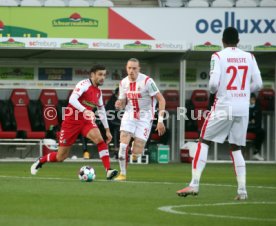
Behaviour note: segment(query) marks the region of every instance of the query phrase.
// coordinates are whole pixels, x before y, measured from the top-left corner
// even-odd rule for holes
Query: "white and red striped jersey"
[[[152,78],[144,74],[139,73],[137,78],[135,82],[130,81],[128,77],[126,77],[120,82],[119,93],[119,99],[127,99],[127,104],[125,109],[125,113],[132,117],[136,119],[141,119],[143,118],[147,120],[152,120],[157,100],[154,96],[159,92],[159,90],[156,85]]]
[[[250,93],[259,90],[262,86],[262,81],[259,69],[254,56],[250,53],[246,52],[235,47],[228,47],[221,51],[213,54],[211,59],[210,68],[210,76],[209,87],[211,93],[216,93],[216,109],[225,109],[230,110],[231,115],[236,116],[247,116],[249,113],[249,107]]]

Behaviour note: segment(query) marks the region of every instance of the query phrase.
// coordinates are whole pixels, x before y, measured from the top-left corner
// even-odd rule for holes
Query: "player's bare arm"
[[[112,138],[112,136],[109,128],[104,129],[106,130],[106,138],[107,136],[106,143],[109,144],[111,142]]]
[[[162,94],[160,92],[155,95],[155,96],[158,102],[159,106],[158,122],[157,124],[156,131],[158,131],[158,135],[161,136],[165,133],[166,129],[164,123],[163,123],[165,107],[166,103],[164,98]]]

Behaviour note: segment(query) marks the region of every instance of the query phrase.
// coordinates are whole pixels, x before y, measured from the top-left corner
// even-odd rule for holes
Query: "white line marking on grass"
[[[69,181],[78,180],[76,176],[76,179],[71,178],[67,178],[49,177],[29,176],[14,176],[4,175],[0,175],[0,178],[7,178],[26,179],[31,179],[52,180]],[[181,183],[175,182],[167,182],[149,181],[124,181],[123,183],[143,184],[155,184],[172,185],[179,184]],[[236,187],[236,185],[222,184],[217,184],[205,183],[200,184],[203,186],[207,186],[226,187]],[[276,187],[270,186],[250,186],[249,184],[248,188],[265,189],[269,189],[276,190]],[[97,181],[104,182],[112,182],[112,181],[100,179],[95,180]],[[115,182],[117,183],[121,183],[122,182]]]
[[[256,221],[263,221],[276,222],[276,218],[263,218],[249,217],[235,216],[227,215],[211,214],[195,212],[191,212],[179,211],[175,210],[175,208],[180,208],[199,207],[217,206],[236,205],[276,205],[276,202],[234,202],[232,203],[224,203],[204,204],[197,204],[185,205],[181,205],[167,206],[159,207],[158,210],[163,211],[168,213],[184,215],[200,216],[204,217],[221,218],[235,219],[239,220]]]
[[[49,177],[45,177],[29,176],[12,176],[0,175],[0,178],[8,178],[23,179],[28,179],[43,180],[54,180],[69,181],[76,180],[74,179],[69,178],[65,178]]]

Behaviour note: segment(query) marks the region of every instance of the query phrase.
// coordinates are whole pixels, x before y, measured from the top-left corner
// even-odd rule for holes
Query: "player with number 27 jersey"
[[[246,187],[246,166],[244,158],[241,151],[241,146],[246,146],[246,138],[249,114],[249,107],[250,93],[258,91],[262,86],[262,81],[259,69],[253,55],[238,48],[239,38],[238,30],[233,27],[224,28],[222,40],[224,48],[222,51],[213,54],[211,59],[209,88],[211,93],[216,95],[215,100],[210,112],[205,120],[201,130],[200,137],[192,164],[192,179],[189,186],[177,191],[178,196],[197,195],[199,192],[199,186],[202,173],[206,165],[209,147],[212,142],[222,143],[227,139],[230,145],[230,155],[233,162],[238,186],[236,200],[246,200],[248,197]]]
[[[213,54],[211,60],[210,80],[209,83],[211,93],[217,92],[216,95],[217,100],[216,103],[216,109],[225,109],[226,105],[228,107],[233,116],[247,116],[249,113],[249,106],[250,92],[255,90],[257,85],[259,88],[262,84],[262,81],[259,69],[255,59],[254,55],[251,54],[235,47],[228,47],[221,51]]]

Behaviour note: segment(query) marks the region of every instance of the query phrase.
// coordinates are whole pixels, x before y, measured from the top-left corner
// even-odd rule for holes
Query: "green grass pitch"
[[[249,199],[244,202],[232,200],[236,194],[236,182],[232,164],[207,164],[202,178],[199,196],[182,198],[176,195],[177,190],[183,188],[190,179],[191,169],[191,164],[164,164],[132,165],[128,166],[128,182],[111,182],[105,180],[105,174],[101,163],[82,162],[78,163],[46,164],[36,176],[31,176],[29,170],[31,163],[0,163],[0,226],[115,226],[176,226],[180,225],[197,226],[209,225],[214,226],[276,225],[276,164],[265,165],[247,164],[247,182]],[[91,183],[80,182],[77,176],[78,169],[84,165],[90,165],[95,168],[97,176],[96,181]],[[112,167],[119,168],[115,162]]]

